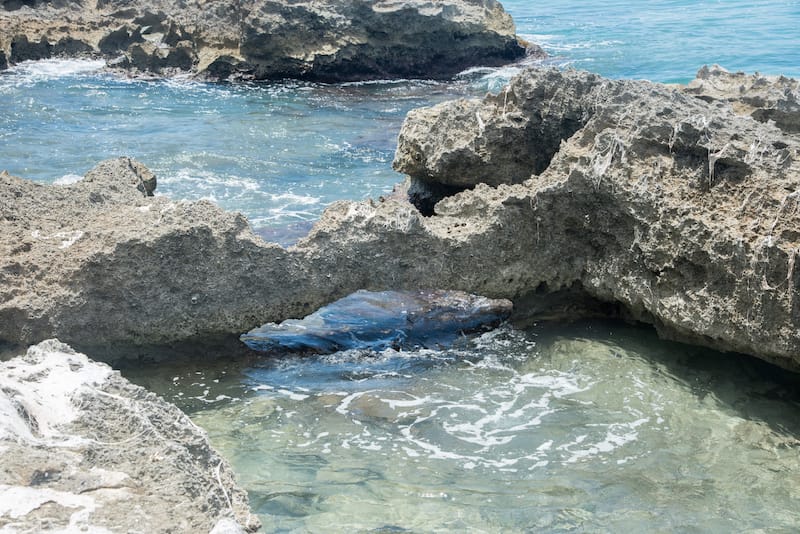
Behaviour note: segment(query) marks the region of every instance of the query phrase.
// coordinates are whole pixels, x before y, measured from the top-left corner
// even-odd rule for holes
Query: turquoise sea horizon
[[[769,0],[747,2],[735,0],[646,0],[633,3],[616,0],[580,2],[558,0],[542,3],[519,0],[509,0],[503,3],[515,20],[519,34],[543,46],[550,55],[576,68],[592,71],[607,77],[642,79],[667,83],[687,83],[702,65],[718,64],[729,70],[772,75],[800,76],[800,2]]]

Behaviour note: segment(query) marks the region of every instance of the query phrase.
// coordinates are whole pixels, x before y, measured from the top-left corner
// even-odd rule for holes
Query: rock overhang
[[[161,214],[167,200],[134,191],[133,220],[158,214],[152,233],[115,228],[113,212],[92,212],[93,221],[64,231],[90,230],[94,240],[78,239],[72,247],[33,254],[7,244],[3,270],[3,338],[26,343],[55,335],[107,343],[168,343],[203,335],[235,335],[266,322],[301,316],[356,290],[444,288],[527,302],[541,287],[540,296],[573,291],[626,316],[654,324],[664,336],[721,349],[748,353],[795,370],[800,352],[798,244],[798,141],[796,135],[741,109],[718,96],[699,99],[695,91],[644,82],[603,80],[595,75],[570,71],[528,70],[511,82],[509,100],[495,95],[473,104],[484,124],[484,133],[464,129],[464,147],[502,157],[503,143],[487,133],[511,113],[551,125],[559,144],[542,170],[528,157],[529,176],[518,183],[486,185],[478,172],[472,188],[441,199],[427,218],[401,197],[374,202],[340,202],[330,206],[306,238],[289,248],[266,244],[252,233],[243,218],[226,214],[211,204],[177,203],[178,208]],[[444,151],[432,134],[412,124],[430,114],[447,125],[447,105],[411,113],[403,130],[406,139]],[[21,220],[3,222],[26,243],[33,228],[44,221]],[[427,180],[446,182],[453,170],[445,156]],[[41,202],[63,203],[53,188],[37,186]],[[546,119],[564,117],[580,122],[577,130],[564,136],[563,121]],[[51,273],[21,285],[21,279],[34,269]],[[460,119],[455,115],[451,135],[458,135]],[[523,131],[529,120],[516,122]]]

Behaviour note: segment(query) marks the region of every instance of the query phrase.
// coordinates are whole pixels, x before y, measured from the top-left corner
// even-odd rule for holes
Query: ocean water
[[[758,72],[775,75],[800,76],[800,41],[797,37],[800,26],[800,3],[796,0],[759,0],[748,2],[736,0],[646,0],[633,3],[616,0],[580,2],[557,0],[543,2],[513,1],[503,2],[515,19],[519,33],[534,42],[540,43],[548,53],[571,66],[615,78],[630,78],[675,83],[687,83],[702,65],[715,63],[733,71]]]
[[[213,443],[233,464],[268,532],[617,532],[791,532],[800,529],[799,383],[752,360],[659,341],[649,329],[597,322],[570,326],[543,324],[522,332],[507,326],[454,351],[347,353],[315,358],[275,357],[223,362],[190,362],[126,370],[131,378],[177,403],[208,431]],[[373,197],[388,192],[402,177],[390,170],[397,134],[407,110],[452,98],[497,91],[520,67],[469,70],[451,82],[416,80],[329,85],[292,82],[235,85],[199,83],[184,79],[149,81],[124,79],[103,73],[99,62],[58,60],[24,64],[0,75],[0,169],[37,181],[65,183],[76,180],[100,160],[121,155],[135,156],[159,175],[158,193],[180,199],[210,198],[226,209],[242,211],[261,234],[287,244],[303,233],[332,200]],[[581,2],[512,0],[505,2],[523,36],[542,45],[551,56],[544,64],[591,70],[606,76],[686,83],[703,64],[718,63],[730,69],[800,77],[800,1],[703,1]]]

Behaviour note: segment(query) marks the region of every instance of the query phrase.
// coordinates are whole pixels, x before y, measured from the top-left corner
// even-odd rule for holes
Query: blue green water
[[[745,2],[736,0],[652,0],[625,2],[617,0],[582,2],[558,0],[547,2],[511,1],[503,2],[515,19],[519,33],[543,45],[546,51],[577,68],[593,71],[608,77],[646,79],[654,81],[684,83],[690,80],[701,65],[717,63],[728,69],[800,77],[800,2],[793,0],[766,0]]]
[[[800,401],[797,384],[749,360],[659,341],[651,331],[597,322],[574,326],[543,325],[524,331],[506,327],[456,351],[367,354],[350,352],[310,359],[290,357],[219,363],[190,363],[128,370],[128,376],[177,403],[208,431],[215,446],[232,462],[268,532],[793,532],[800,529]],[[73,181],[102,159],[123,155],[135,156],[159,175],[158,193],[184,199],[210,198],[227,209],[241,210],[263,234],[287,240],[304,230],[331,201],[380,195],[401,179],[390,167],[398,131],[407,110],[458,96],[476,96],[498,89],[519,68],[473,69],[451,82],[403,81],[332,85],[285,82],[233,86],[190,82],[125,80],[101,73],[99,62],[51,61],[19,66],[0,76],[0,169],[42,182]],[[511,0],[505,3],[523,36],[542,45],[552,58],[545,63],[590,70],[612,78],[629,77],[686,83],[703,64],[718,63],[730,69],[800,77],[800,1],[702,1],[580,2]]]
[[[317,357],[256,358],[247,362],[182,362],[156,369],[132,369],[126,376],[182,407],[233,464],[268,532],[319,533],[384,532],[444,533],[615,532],[740,532],[789,533],[800,529],[800,398],[797,378],[789,380],[755,360],[659,341],[651,330],[610,323],[594,322],[569,326],[541,325],[523,332],[505,326],[460,348],[443,351],[380,352],[348,351]]]

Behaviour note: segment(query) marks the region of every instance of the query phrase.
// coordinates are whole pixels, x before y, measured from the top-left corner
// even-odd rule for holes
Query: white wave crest
[[[76,59],[43,59],[45,60],[25,61],[20,63],[8,69],[8,74],[28,78],[34,81],[52,79],[79,75],[97,72],[106,66],[105,60]]]

